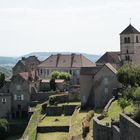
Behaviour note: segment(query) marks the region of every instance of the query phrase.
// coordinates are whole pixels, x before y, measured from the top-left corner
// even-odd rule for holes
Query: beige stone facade
[[[116,75],[117,72],[115,68],[109,64],[104,64],[106,65],[94,67],[88,68],[82,68],[81,72],[80,81],[80,89],[81,99],[81,103],[83,107],[89,107],[87,106],[98,108],[104,107],[109,100],[113,97],[113,90],[119,87],[119,83],[118,83]]]

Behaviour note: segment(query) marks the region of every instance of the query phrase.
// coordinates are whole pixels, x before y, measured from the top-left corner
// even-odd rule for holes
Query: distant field
[[[52,117],[45,117],[39,124],[39,126],[68,126],[70,121],[70,116],[65,116],[61,115],[63,116],[58,116],[54,117],[50,116]]]
[[[63,133],[65,132],[59,133],[61,132],[55,132],[51,133],[38,133],[37,136],[37,140],[68,140],[68,133]]]

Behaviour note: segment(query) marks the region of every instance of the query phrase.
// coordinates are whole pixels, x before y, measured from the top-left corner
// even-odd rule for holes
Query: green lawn
[[[37,136],[37,140],[68,140],[68,133],[63,133],[65,132],[59,133],[61,132],[55,132],[51,133],[38,133]]]
[[[50,116],[45,117],[39,124],[39,126],[68,126],[70,121],[70,116],[66,116],[62,115],[63,116],[58,116],[54,117]]]
[[[119,118],[119,114],[123,112],[122,111],[118,103],[118,101],[114,101],[110,107],[108,111],[107,117],[106,117],[102,120],[104,124],[105,123],[109,122],[110,124],[111,120],[111,119],[118,120]],[[125,113],[130,113],[134,111],[134,106],[133,105],[129,105],[129,106],[125,108]]]

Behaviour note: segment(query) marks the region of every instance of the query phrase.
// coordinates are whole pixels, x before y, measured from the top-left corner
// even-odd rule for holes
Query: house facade
[[[119,83],[117,80],[117,76],[116,78],[117,70],[110,64],[108,63],[101,66],[91,67],[89,68],[85,67],[81,69],[80,78],[80,85],[81,103],[82,107],[88,107],[101,108],[105,106],[109,100],[113,97],[113,93],[114,89],[118,88],[119,87]]]
[[[72,79],[71,80],[73,84],[79,84],[80,71],[82,67],[91,67],[96,65],[84,56],[81,54],[58,54],[56,55],[52,55],[44,61],[38,66],[38,75],[40,78],[41,79],[50,79],[51,77],[51,73],[54,71],[67,72],[71,74],[72,75]]]

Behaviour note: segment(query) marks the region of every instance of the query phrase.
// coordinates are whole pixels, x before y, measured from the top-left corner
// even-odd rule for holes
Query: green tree
[[[125,65],[120,68],[117,75],[118,81],[123,84],[123,85],[127,87],[127,86],[131,85],[132,86],[139,85],[140,87],[140,68],[132,64],[133,63],[129,63]]]
[[[5,81],[5,76],[2,72],[0,75],[0,87],[1,89],[4,85]]]
[[[60,73],[59,71],[53,71],[51,75],[52,79],[59,79]]]
[[[8,121],[5,119],[0,119],[0,139],[5,139],[7,137],[8,133],[8,129],[9,125],[8,127]]]
[[[70,80],[71,76],[69,73],[65,72],[61,72],[59,76],[59,79]]]
[[[125,98],[119,98],[118,102],[121,108],[123,113],[124,113],[125,108],[131,104],[131,102]]]

